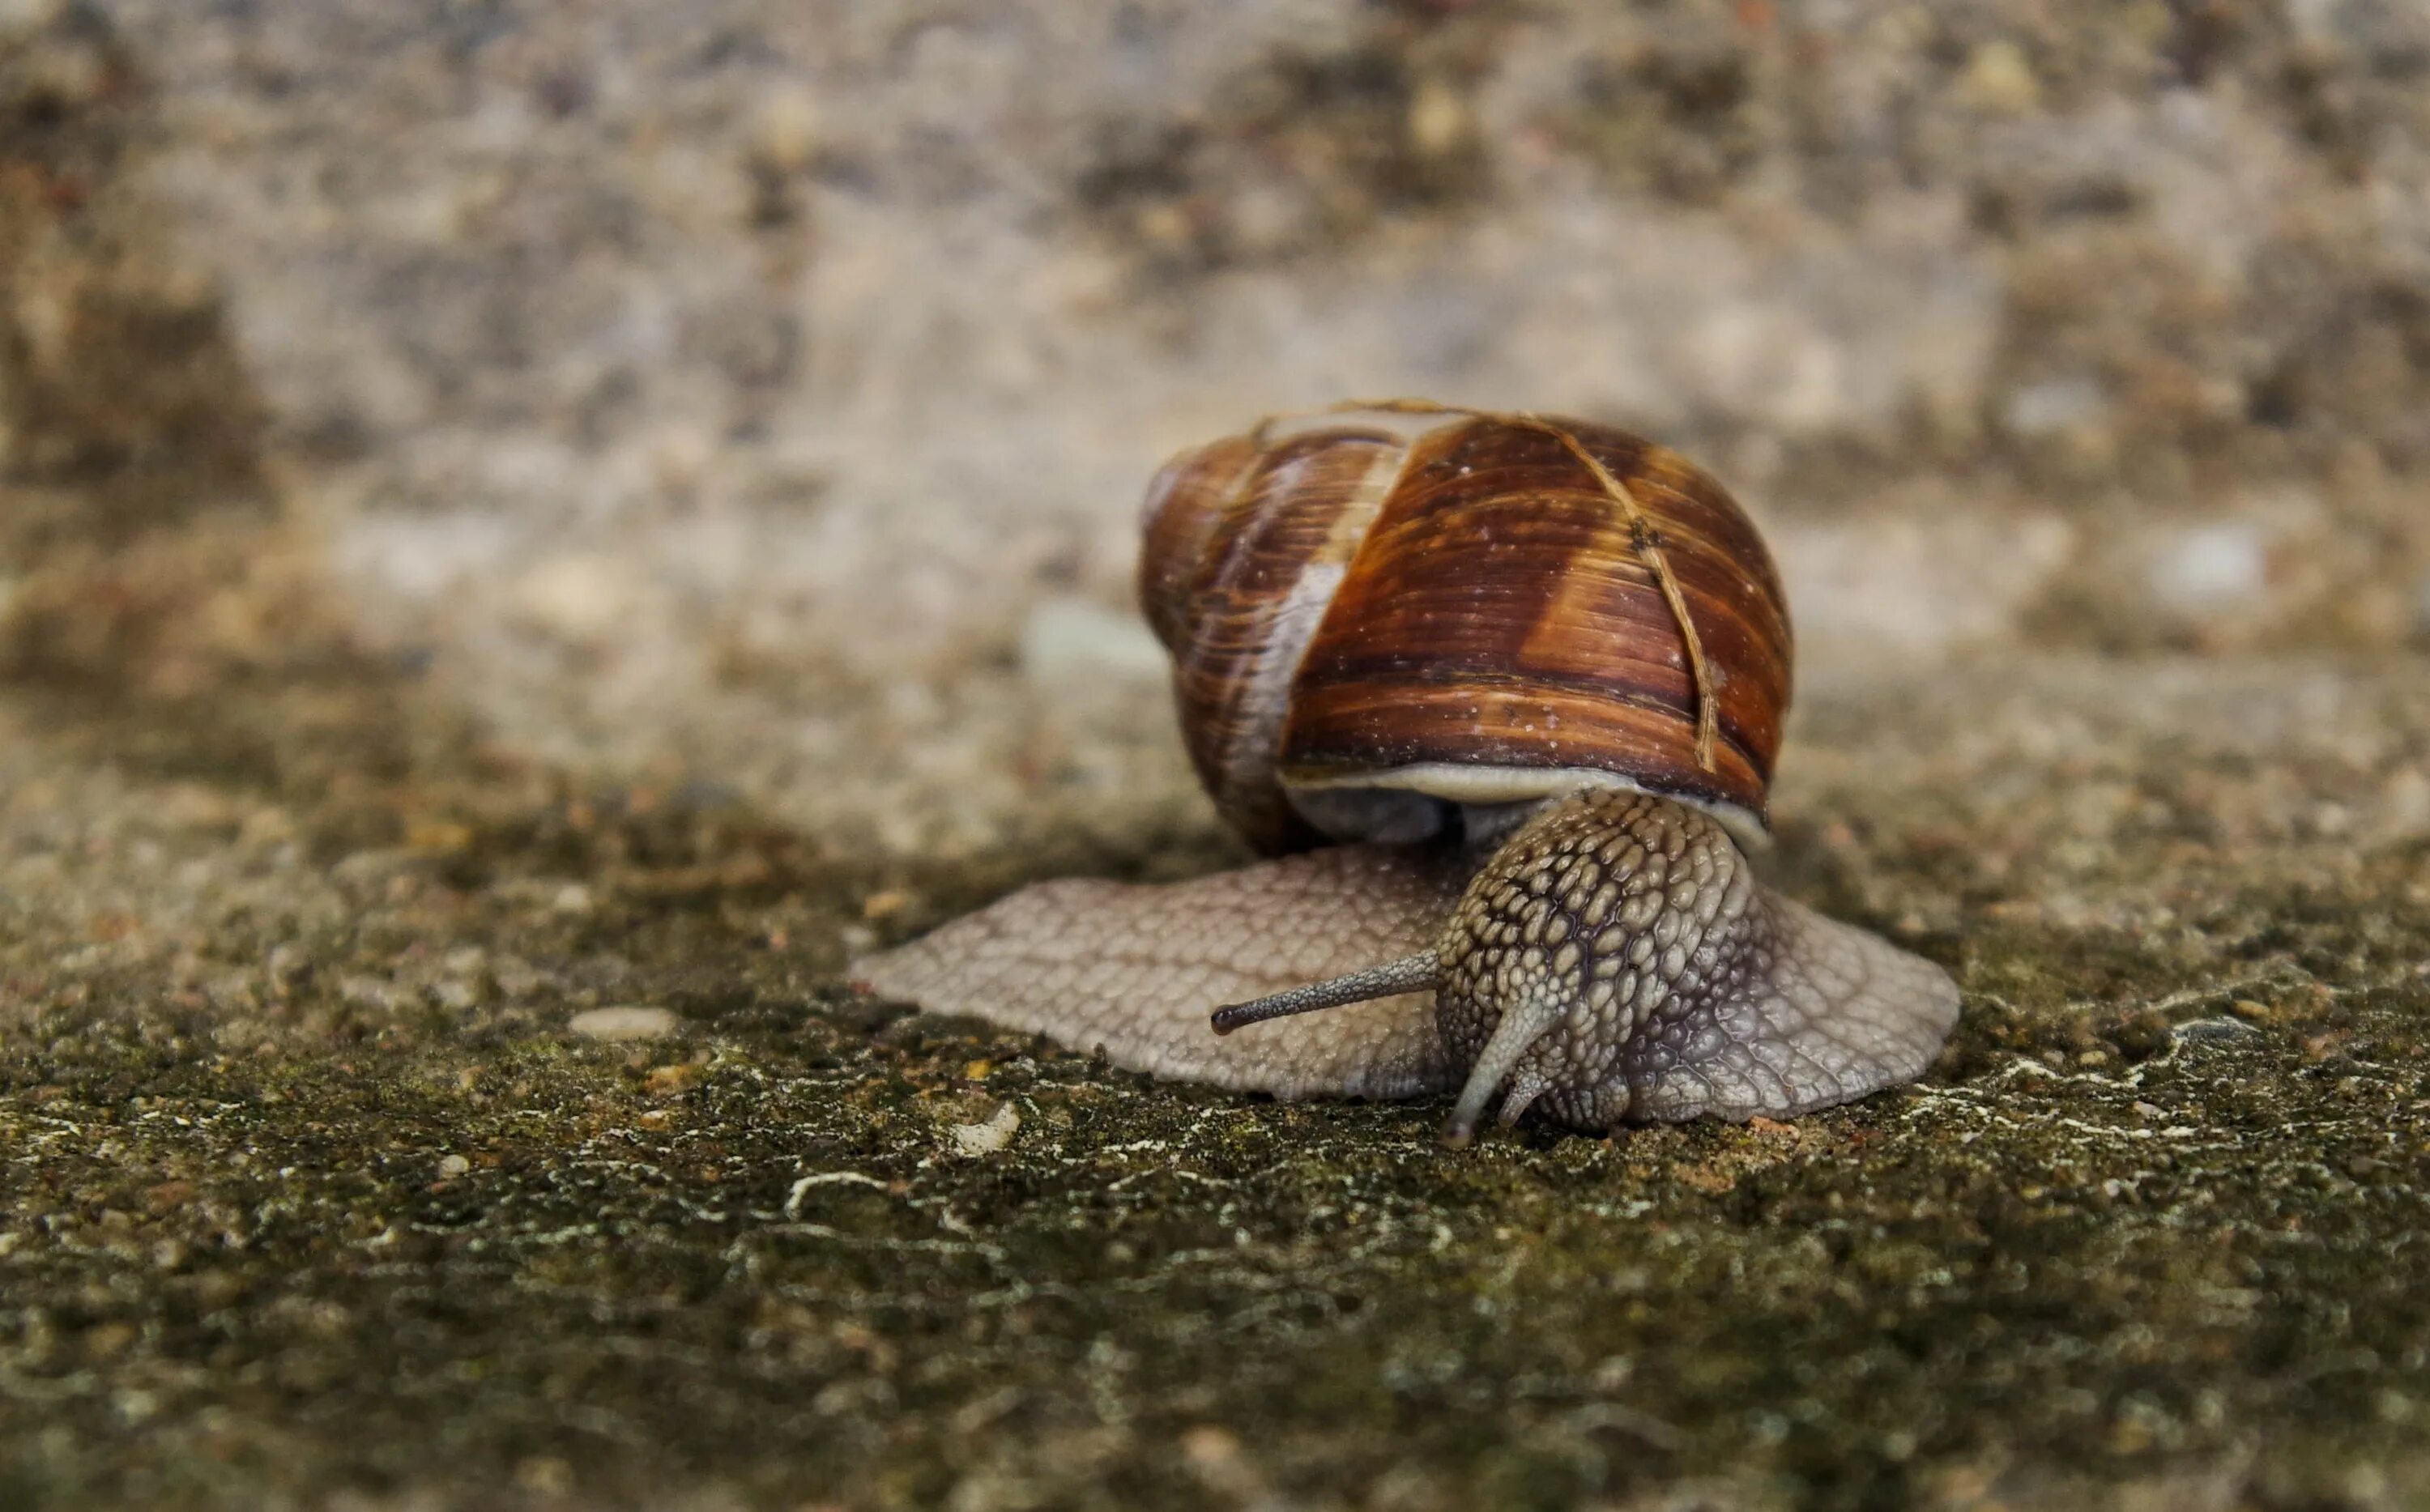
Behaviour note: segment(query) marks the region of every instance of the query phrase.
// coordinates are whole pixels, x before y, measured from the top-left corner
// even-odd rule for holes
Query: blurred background
[[[1128,607],[1138,495],[1164,455],[1280,408],[1387,393],[1566,412],[1643,430],[1706,460],[1764,523],[1791,587],[1805,687],[2014,654],[2393,652],[2430,641],[2430,11],[2406,0],[2038,0],[1948,8],[1849,0],[956,3],[916,0],[518,6],[468,0],[8,0],[0,6],[0,657],[14,675],[186,690],[344,648],[455,700],[500,741],[590,770],[710,777],[846,845],[936,852],[988,846],[1042,781],[1164,804],[1188,789],[1158,709],[1160,661]]]
[[[0,0],[0,1506],[809,1507],[826,1479],[857,1505],[1048,1507],[2405,1507],[2430,1504],[2430,7],[2418,0]],[[1435,1106],[1253,1104],[852,996],[844,961],[1044,875],[1193,876],[1236,858],[1174,739],[1162,659],[1130,604],[1139,497],[1163,457],[1281,409],[1393,393],[1571,414],[1650,432],[1718,472],[1767,530],[1801,640],[1771,880],[1952,969],[1965,1017],[1922,1085],[1790,1125],[1517,1134],[1445,1157]]]

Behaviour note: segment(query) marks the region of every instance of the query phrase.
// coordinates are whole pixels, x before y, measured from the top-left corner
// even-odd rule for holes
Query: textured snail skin
[[[1624,1122],[1790,1115],[1853,1099],[1922,1073],[1956,1020],[1958,993],[1939,967],[1760,888],[1729,836],[1702,812],[1649,795],[1597,789],[1547,805],[1461,887],[1465,866],[1456,847],[1341,846],[1168,886],[1065,881],[1037,885],[899,949],[855,963],[855,979],[884,995],[1036,1033],[1157,1076],[1294,1098],[1332,1095],[1390,1099],[1466,1088],[1447,1134],[1463,1142],[1490,1095],[1506,1085],[1502,1122],[1529,1111],[1568,1127],[1603,1131]],[[1440,966],[1440,989],[1331,1008],[1218,1036],[1208,1029],[1207,1008],[1432,951]]]
[[[1854,1099],[1921,1074],[1956,1020],[1956,984],[1938,966],[1761,888],[1730,838],[1705,814],[1650,795],[1598,789],[1549,806],[1512,837],[1465,889],[1439,945],[1438,1024],[1455,1061],[1472,1069],[1447,1134],[1464,1141],[1490,1094],[1506,1085],[1499,1120],[1508,1125],[1532,1106],[1563,1125],[1601,1130],[1626,1121],[1783,1117]]]
[[[1426,993],[1366,1002],[1255,1032],[1219,1038],[1208,1026],[1209,1008],[1406,955],[1433,945],[1469,873],[1456,848],[1355,845],[1290,856],[1182,883],[1143,886],[1074,878],[1036,884],[902,947],[855,962],[849,972],[858,984],[890,998],[1045,1036],[1075,1050],[1103,1052],[1114,1065],[1164,1077],[1294,1099],[1323,1096],[1411,1097],[1457,1087],[1462,1073],[1445,1050]]]

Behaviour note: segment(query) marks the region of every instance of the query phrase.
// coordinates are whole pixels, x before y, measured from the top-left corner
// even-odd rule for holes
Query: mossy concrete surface
[[[741,0],[523,6],[432,0],[0,0],[0,1509],[1510,1507],[2404,1508],[2430,1494],[2430,32],[2406,4],[1606,4]],[[1238,859],[1179,755],[1157,651],[1125,609],[1139,485],[1170,448],[1346,389],[1574,411],[1657,434],[1715,466],[1765,523],[1798,606],[1800,690],[1776,793],[1775,884],[1949,966],[1965,1018],[1922,1084],[1790,1123],[1501,1135],[1446,1153],[1437,1105],[1282,1105],[1143,1081],[1069,1052],[854,995],[845,961],[1043,876],[1188,877]]]
[[[837,979],[846,939],[897,935],[1031,875],[1213,866],[1228,852],[1209,819],[1112,849],[1043,828],[998,856],[927,871],[836,857],[707,790],[588,788],[479,743],[423,690],[371,667],[151,699],[34,682],[0,696],[0,1503],[12,1506],[2403,1506],[2430,1500],[2430,685],[2420,665],[2033,662],[1816,691],[1783,796],[1782,885],[1942,959],[1966,988],[1965,1022],[1924,1086],[1790,1123],[1631,1130],[1606,1140],[1527,1129],[1456,1154],[1437,1146],[1438,1105],[1282,1105],[1147,1082],[1042,1045],[857,999]],[[569,1026],[618,1005],[671,1014],[662,1038],[602,1042]]]

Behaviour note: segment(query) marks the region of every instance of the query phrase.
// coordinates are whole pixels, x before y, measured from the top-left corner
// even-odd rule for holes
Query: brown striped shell
[[[1203,782],[1227,818],[1261,849],[1283,852],[1324,839],[1412,839],[1438,826],[1445,805],[1509,805],[1598,785],[1639,789],[1707,807],[1744,841],[1760,836],[1791,685],[1791,634],[1778,576],[1754,526],[1719,482],[1677,454],[1609,426],[1394,401],[1286,426],[1274,422],[1180,455],[1160,471],[1147,496],[1140,588],[1145,613],[1173,657],[1184,737]]]

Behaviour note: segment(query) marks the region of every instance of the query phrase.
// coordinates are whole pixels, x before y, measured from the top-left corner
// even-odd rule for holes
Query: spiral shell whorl
[[[1289,800],[1279,779],[1279,752],[1292,678],[1400,464],[1400,442],[1389,434],[1331,428],[1258,446],[1236,437],[1184,455],[1164,468],[1150,491],[1140,583],[1143,608],[1174,659],[1174,687],[1186,743],[1203,783],[1227,819],[1264,850],[1292,850],[1320,839]]]
[[[1184,734],[1203,781],[1233,823],[1269,851],[1362,833],[1342,795],[1412,793],[1449,803],[1515,803],[1600,782],[1673,795],[1714,807],[1742,835],[1759,831],[1790,689],[1790,633],[1778,579],[1756,529],[1719,483],[1676,454],[1606,426],[1462,412],[1335,420],[1271,438],[1265,428],[1203,447],[1170,463],[1151,490],[1140,583],[1145,610],[1173,654]]]

